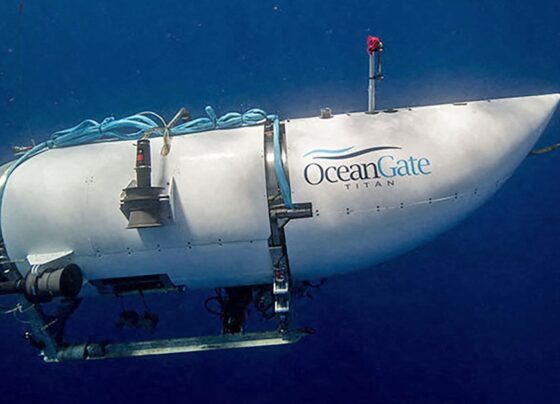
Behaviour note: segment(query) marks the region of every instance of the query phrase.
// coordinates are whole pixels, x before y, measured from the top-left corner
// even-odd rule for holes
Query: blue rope
[[[134,115],[120,119],[112,117],[105,118],[101,123],[90,119],[86,120],[71,128],[53,133],[50,139],[35,146],[24,154],[11,166],[6,175],[3,187],[0,187],[0,201],[1,201],[7,181],[16,168],[29,159],[49,149],[69,147],[100,142],[119,140],[135,140],[139,139],[148,133],[153,137],[163,136],[165,129],[148,117],[145,113]],[[170,136],[176,136],[219,129],[227,129],[264,124],[268,119],[273,121],[274,137],[275,170],[282,196],[287,207],[293,208],[290,189],[281,160],[279,118],[275,115],[267,115],[262,109],[252,109],[242,113],[230,112],[218,118],[212,107],[206,106],[205,111],[208,116],[189,121],[169,129]]]

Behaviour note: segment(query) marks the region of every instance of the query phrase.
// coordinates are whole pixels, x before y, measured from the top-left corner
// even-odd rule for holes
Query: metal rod
[[[72,360],[94,360],[144,356],[198,352],[202,351],[270,346],[295,343],[305,336],[310,335],[310,331],[294,331],[283,334],[276,332],[269,332],[242,334],[198,337],[123,343],[92,343],[68,345],[58,350],[56,358],[46,357],[47,361],[56,362]]]
[[[375,110],[375,53],[377,52],[372,52],[369,56],[369,75],[368,98],[368,113],[373,113]]]

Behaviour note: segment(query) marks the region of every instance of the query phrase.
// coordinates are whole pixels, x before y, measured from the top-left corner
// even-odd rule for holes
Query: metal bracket
[[[175,189],[175,179],[171,177],[167,190],[163,187],[159,188],[161,192],[158,196],[158,211],[160,220],[162,225],[168,225],[173,223],[175,219],[174,204],[173,200],[174,196],[173,194]],[[130,207],[125,203],[126,195],[126,189],[137,188],[137,181],[133,179],[121,193],[120,196],[120,209],[124,216],[128,219],[130,218]]]
[[[124,189],[121,195],[121,210],[128,220],[128,229],[138,229],[158,227],[163,226],[163,221],[161,216],[162,204],[169,204],[169,195],[163,195],[164,188],[152,186],[151,178],[152,174],[151,161],[151,151],[150,140],[146,138],[142,138],[136,142],[137,149],[136,152],[136,183],[130,183],[128,187]],[[163,148],[168,151],[169,144]],[[181,117],[177,113],[176,118]],[[180,114],[186,111],[181,110]]]
[[[59,260],[69,257],[74,251],[68,250],[69,251],[56,252],[52,253],[40,254],[31,254],[27,256],[27,260],[32,267],[32,269],[49,264],[51,264]]]
[[[285,237],[284,228],[290,220],[303,218],[312,217],[312,203],[294,204],[292,208],[286,208],[275,171],[274,134],[272,123],[268,123],[265,127],[264,137],[265,165],[271,235],[269,239],[269,249],[272,261],[272,281],[274,301],[274,311],[278,318],[278,329],[280,333],[286,333],[290,330],[292,283]],[[287,166],[287,157],[284,149],[285,145],[284,139],[285,125],[281,124],[280,129],[280,145],[282,149],[281,155],[283,168]]]

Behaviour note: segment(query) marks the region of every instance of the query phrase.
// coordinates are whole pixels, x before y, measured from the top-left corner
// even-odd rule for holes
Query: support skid
[[[247,348],[282,345],[294,343],[310,333],[303,331],[297,331],[283,334],[275,332],[254,333],[184,338],[136,342],[130,343],[94,343],[69,345],[59,350],[55,358],[46,358],[46,362],[56,362],[74,360],[94,360],[172,354],[187,353],[216,350]]]

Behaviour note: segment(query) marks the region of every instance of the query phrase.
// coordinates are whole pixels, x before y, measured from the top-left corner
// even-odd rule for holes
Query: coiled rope
[[[9,169],[3,179],[4,184],[0,184],[0,202],[5,188],[6,183],[13,172],[23,163],[33,157],[49,149],[70,147],[87,144],[120,140],[136,140],[146,137],[164,137],[164,145],[162,149],[162,155],[166,156],[169,152],[169,137],[222,129],[229,129],[263,124],[268,121],[272,121],[274,133],[275,172],[277,177],[279,186],[285,205],[289,208],[293,208],[290,189],[281,160],[279,120],[278,115],[267,115],[262,109],[251,109],[243,113],[230,112],[218,117],[211,106],[206,106],[205,111],[208,116],[199,118],[175,125],[187,113],[183,107],[171,122],[167,123],[159,114],[149,111],[140,113],[119,119],[112,117],[107,117],[100,123],[94,120],[88,119],[71,128],[53,133],[49,140],[36,145],[22,155]],[[159,123],[151,118],[156,118]]]

